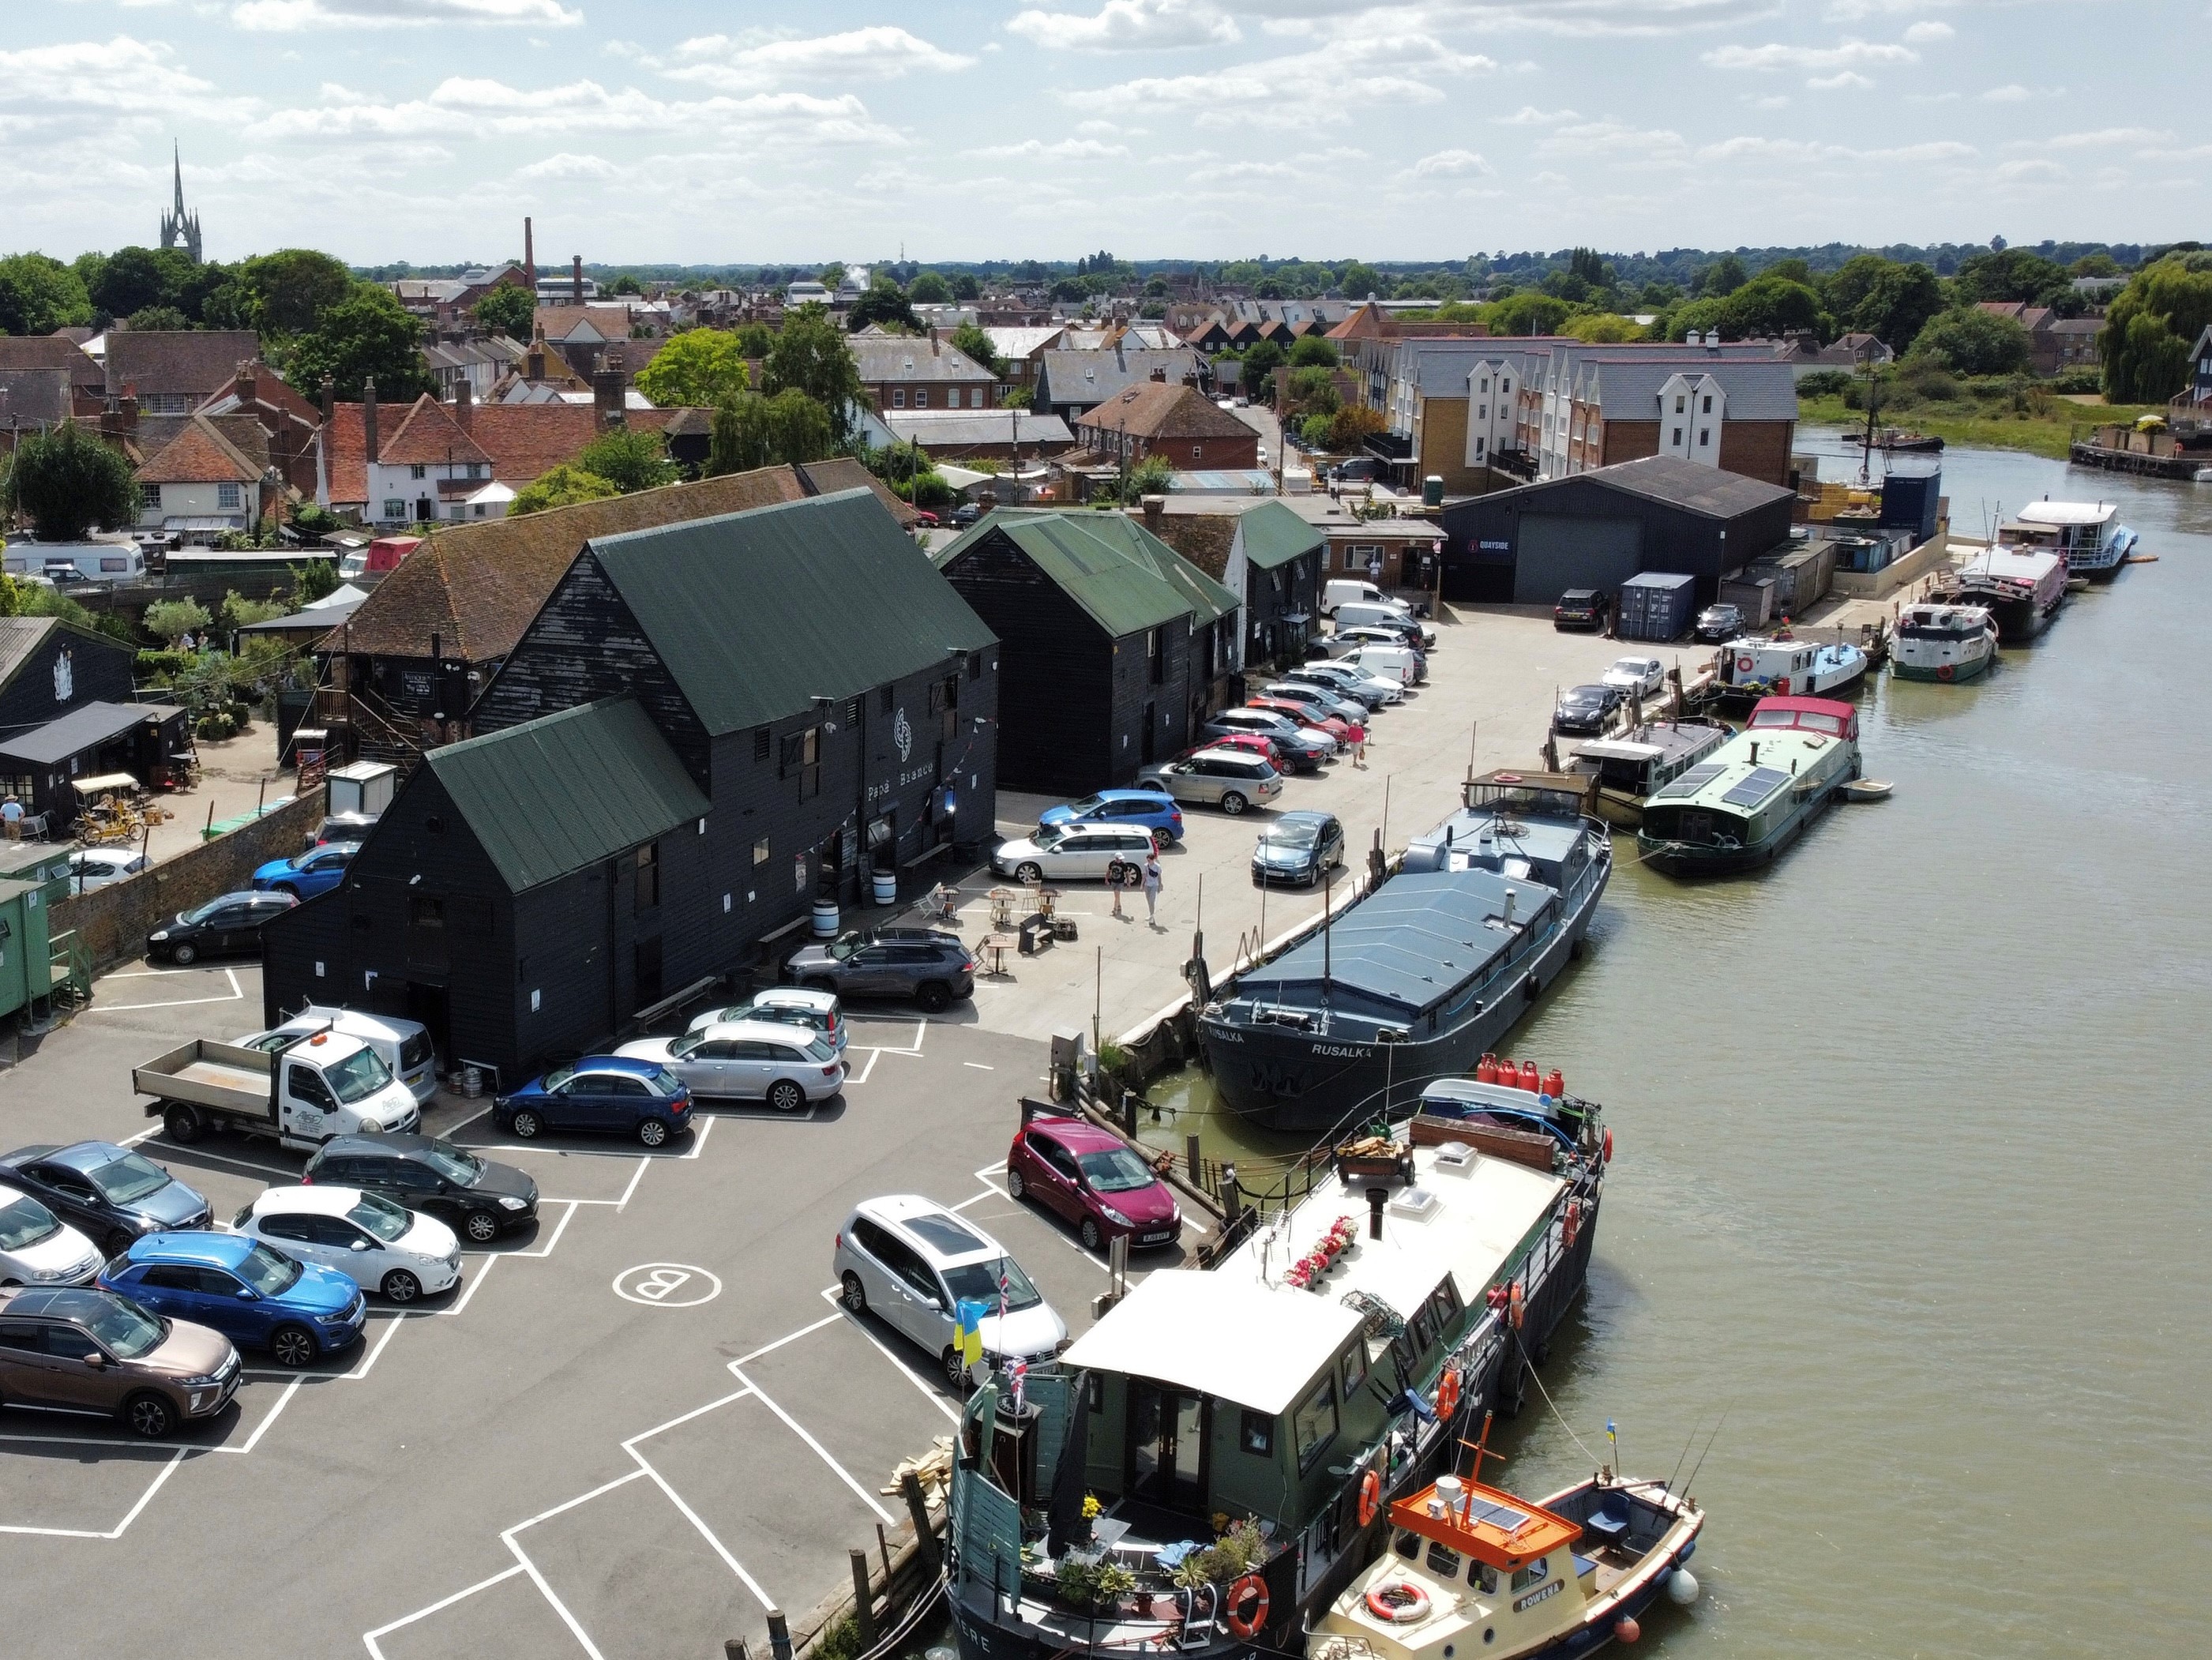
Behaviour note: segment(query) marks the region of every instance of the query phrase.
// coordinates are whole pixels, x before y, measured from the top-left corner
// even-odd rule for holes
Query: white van
[[[1330,580],[1325,584],[1321,607],[1323,617],[1334,617],[1340,605],[1346,604],[1377,604],[1402,606],[1398,602],[1385,596],[1375,584],[1362,579],[1345,578]]]
[[[1352,665],[1364,672],[1408,687],[1417,684],[1422,678],[1422,662],[1410,648],[1401,646],[1371,643],[1362,644],[1334,660]]]
[[[434,1050],[428,1029],[421,1024],[392,1016],[371,1014],[343,1008],[309,1004],[293,1018],[267,1031],[246,1035],[234,1041],[238,1047],[275,1052],[304,1033],[326,1026],[337,1035],[356,1038],[374,1051],[418,1104],[428,1104],[437,1086]]]
[[[1381,627],[1404,633],[1425,648],[1434,645],[1434,633],[1420,624],[1406,607],[1392,603],[1347,603],[1338,607],[1334,623],[1339,631],[1357,627]]]

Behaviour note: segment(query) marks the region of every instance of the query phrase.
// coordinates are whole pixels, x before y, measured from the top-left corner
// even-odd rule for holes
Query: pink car
[[[1028,1122],[1015,1136],[1007,1160],[1007,1189],[1012,1198],[1030,1200],[1073,1225],[1085,1247],[1097,1252],[1115,1236],[1127,1236],[1133,1250],[1172,1246],[1179,1239],[1183,1219],[1171,1194],[1139,1155],[1116,1137],[1079,1120],[1044,1116]]]

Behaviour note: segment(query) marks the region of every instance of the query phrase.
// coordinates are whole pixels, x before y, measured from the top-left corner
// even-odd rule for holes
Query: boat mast
[[[1876,409],[1878,399],[1878,379],[1873,356],[1869,353],[1866,360],[1868,374],[1867,393],[1867,422],[1859,481],[1863,486],[1871,483],[1871,460],[1875,447]]]

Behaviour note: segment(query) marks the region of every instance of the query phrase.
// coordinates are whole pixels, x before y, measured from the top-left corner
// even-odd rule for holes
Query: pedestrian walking
[[[1367,729],[1364,721],[1355,721],[1351,725],[1348,734],[1355,769],[1364,769],[1366,766]]]
[[[1148,925],[1156,931],[1160,928],[1157,920],[1157,903],[1163,883],[1162,870],[1157,850],[1147,854],[1144,866],[1143,885],[1148,911]]]
[[[1116,920],[1127,920],[1122,907],[1122,889],[1125,884],[1127,866],[1117,860],[1109,869],[1109,884],[1112,903],[1111,916]]]
[[[8,841],[21,841],[22,835],[23,807],[19,799],[11,792],[0,805],[0,824],[4,824],[4,835]]]

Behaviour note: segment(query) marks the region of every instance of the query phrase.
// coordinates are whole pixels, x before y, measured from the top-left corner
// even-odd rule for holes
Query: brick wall
[[[298,853],[325,814],[325,794],[318,789],[240,829],[198,846],[137,876],[62,900],[52,906],[48,925],[52,936],[74,929],[89,953],[94,975],[143,955],[148,934],[175,916],[223,893],[247,887],[253,869],[270,860]]]

